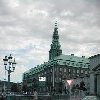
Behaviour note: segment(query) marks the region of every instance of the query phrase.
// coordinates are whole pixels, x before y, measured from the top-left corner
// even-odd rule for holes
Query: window
[[[66,72],[66,68],[64,68],[64,72]]]
[[[52,76],[51,78],[51,83],[52,81]]]
[[[87,74],[87,71],[85,71],[85,74]]]
[[[59,78],[59,81],[61,81],[61,78]]]
[[[83,73],[83,70],[81,70],[81,73]]]
[[[77,73],[79,73],[79,70],[77,70]]]
[[[52,69],[49,71],[52,72]]]
[[[62,68],[61,68],[58,70],[62,71]]]
[[[72,69],[69,69],[69,73],[71,70]]]
[[[46,75],[46,72],[45,73]]]
[[[90,74],[90,71],[86,72]]]
[[[43,74],[44,73],[41,73],[41,77]]]
[[[75,70],[73,68],[73,73],[75,73]]]
[[[79,77],[79,73],[77,76]]]
[[[55,82],[57,82],[57,78],[55,78]]]

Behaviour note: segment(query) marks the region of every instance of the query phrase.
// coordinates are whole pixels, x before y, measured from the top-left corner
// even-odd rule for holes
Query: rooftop
[[[90,66],[90,62],[88,61],[91,61],[87,58],[85,58],[85,56],[80,57],[76,56],[73,55],[75,54],[67,55],[61,54],[63,55],[58,56],[53,59],[48,61],[49,62],[44,62],[44,64],[38,65],[36,66],[38,67],[35,67],[25,72],[24,74],[29,74],[30,73],[32,75],[44,70],[44,69],[49,67],[54,64],[61,65],[66,65],[66,67],[70,66],[73,67],[77,67],[88,68]]]

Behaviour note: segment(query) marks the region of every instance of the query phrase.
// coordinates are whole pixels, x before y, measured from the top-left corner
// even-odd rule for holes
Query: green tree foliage
[[[23,85],[22,90],[22,91],[27,92],[28,90],[28,86],[27,85]]]
[[[37,79],[35,78],[33,78],[33,86],[32,84],[33,90],[35,87],[35,89],[39,87],[39,83]]]
[[[18,92],[18,88],[17,83],[13,83],[11,87],[11,92]]]
[[[71,89],[72,93],[74,93],[76,88],[75,84],[74,84]]]
[[[82,80],[80,83],[80,90],[86,91],[88,89],[85,88],[85,84]]]

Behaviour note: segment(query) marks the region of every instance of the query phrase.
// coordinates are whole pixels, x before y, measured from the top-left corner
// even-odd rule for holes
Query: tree
[[[11,87],[11,92],[18,92],[18,90],[17,83],[13,83]]]
[[[60,92],[58,93],[62,93],[62,91],[63,83],[61,82],[60,81],[58,85],[59,89],[58,91]]]
[[[88,89],[85,88],[85,84],[82,80],[80,83],[80,90],[86,91]]]
[[[72,87],[71,92],[74,94],[76,88],[75,83]]]
[[[28,90],[28,86],[27,85],[23,85],[22,90],[22,91],[27,92]]]
[[[33,78],[33,86],[32,84],[33,90],[35,88],[36,90],[39,86],[39,83],[37,79],[35,78]]]
[[[76,89],[79,89],[79,85],[77,83],[76,85]]]

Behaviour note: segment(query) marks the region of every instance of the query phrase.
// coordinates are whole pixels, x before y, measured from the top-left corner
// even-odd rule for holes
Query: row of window
[[[55,73],[58,69],[58,71],[67,72],[79,73],[83,73],[88,74],[88,71],[83,69],[79,70],[80,69],[72,69],[68,68],[70,69],[64,68],[59,67],[61,68],[57,69],[59,68],[55,68]],[[51,68],[50,72],[54,71],[52,70]],[[45,74],[46,74],[46,73],[45,72]]]
[[[56,82],[61,82],[62,81],[62,77],[63,75],[59,77],[55,77],[54,80]],[[53,82],[53,78],[52,75],[51,75],[47,77],[46,80],[48,82]],[[76,75],[79,76],[79,74],[71,73],[73,74],[70,73],[66,75],[70,76],[68,77],[73,77],[73,79]],[[33,81],[33,79],[28,79],[26,80],[28,83],[32,83]],[[78,71],[79,71],[79,70],[78,69]],[[87,72],[87,71],[86,70],[86,72]],[[24,81],[25,81],[25,80],[24,79]]]
[[[82,70],[76,69],[71,69],[63,68],[59,67],[61,68],[55,68],[55,72],[57,72],[58,69],[58,71],[64,73],[62,72],[67,73],[72,73],[76,74],[77,72],[77,74],[81,73],[88,74],[88,71],[86,70],[80,69]],[[43,76],[49,73],[48,72],[48,71],[44,71],[46,72],[42,72],[42,73],[38,75],[38,77]],[[52,74],[53,70],[54,69],[50,69],[49,72],[51,72]],[[28,75],[27,76],[26,78],[33,77]]]
[[[66,61],[68,62],[63,62],[64,65],[69,65],[82,67],[89,67],[90,65],[88,63],[84,64],[82,62],[76,63],[73,61]],[[60,62],[59,60],[58,62]]]

